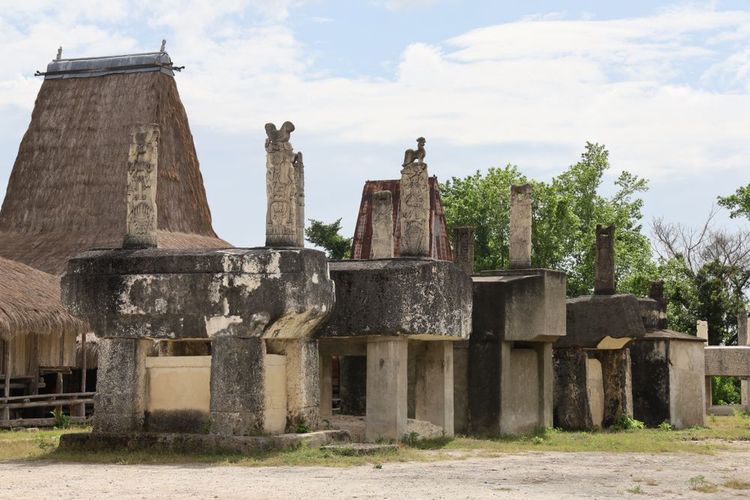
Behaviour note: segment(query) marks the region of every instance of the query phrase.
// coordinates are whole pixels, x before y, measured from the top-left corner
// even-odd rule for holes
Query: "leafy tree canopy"
[[[329,258],[334,259],[345,259],[351,257],[351,252],[352,238],[346,238],[340,234],[341,228],[341,218],[329,224],[314,219],[310,219],[310,226],[304,230],[307,241],[325,250]]]
[[[732,218],[743,217],[750,219],[750,183],[747,186],[739,187],[735,193],[725,197],[719,197],[718,200],[719,205],[730,210],[730,215]]]
[[[520,172],[516,166],[508,165],[502,168],[491,168],[484,174],[478,172],[464,178],[452,178],[441,186],[441,194],[449,229],[463,224],[475,227],[475,270],[504,268],[508,266],[509,215],[510,209],[510,185],[529,182],[533,185],[532,266],[562,270],[568,273],[568,295],[573,296],[591,293],[594,281],[595,229],[597,224],[616,224],[616,265],[619,291],[646,294],[650,281],[656,277],[656,267],[651,258],[651,247],[648,239],[642,232],[642,201],[637,195],[647,190],[647,180],[623,171],[615,182],[616,191],[610,197],[601,193],[603,178],[609,167],[609,153],[603,145],[588,142],[580,160],[549,182],[530,180]]]

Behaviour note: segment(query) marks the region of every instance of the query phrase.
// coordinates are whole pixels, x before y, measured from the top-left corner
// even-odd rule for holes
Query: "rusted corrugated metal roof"
[[[394,235],[394,256],[400,256],[400,221],[399,217],[400,195],[400,180],[375,180],[365,182],[352,245],[352,259],[368,259],[370,255],[372,234],[372,208],[371,197],[373,193],[386,190],[391,191],[393,203]],[[430,256],[438,260],[453,261],[453,257],[448,234],[444,211],[442,206],[437,178],[433,176],[429,178],[430,196],[430,216],[432,222],[430,226]]]

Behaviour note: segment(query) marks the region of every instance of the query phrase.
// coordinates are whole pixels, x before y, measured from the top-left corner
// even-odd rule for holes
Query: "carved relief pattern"
[[[128,159],[127,182],[127,207],[126,234],[123,247],[155,247],[157,243],[157,217],[156,194],[157,181],[159,128],[156,124],[140,125],[134,129]]]
[[[392,193],[389,191],[379,191],[372,194],[372,226],[371,253],[370,258],[392,258],[394,250],[393,229],[393,214]]]
[[[268,137],[266,141],[267,161],[266,165],[267,201],[266,246],[303,246],[303,228],[299,227],[302,221],[300,211],[303,210],[304,196],[303,166],[301,154],[295,154],[289,139],[294,126],[291,122],[285,122],[280,129],[276,129],[275,125],[269,123],[265,126]]]
[[[418,150],[407,150],[405,157],[405,163],[401,171],[400,194],[400,214],[401,228],[400,255],[405,256],[429,256],[429,185],[427,169],[427,165],[423,160],[425,155],[424,150],[424,138],[418,138]]]

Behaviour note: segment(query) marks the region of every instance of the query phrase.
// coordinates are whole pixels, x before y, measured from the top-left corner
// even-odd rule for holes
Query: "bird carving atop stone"
[[[286,120],[278,130],[274,123],[267,123],[265,126],[267,136],[266,143],[266,148],[268,152],[275,148],[278,148],[281,143],[289,142],[290,136],[295,129],[294,123]]]
[[[420,164],[423,163],[426,153],[424,145],[425,145],[426,141],[424,137],[419,137],[417,140],[417,150],[407,149],[405,152],[404,162],[402,166],[406,166],[411,164],[415,162]]]

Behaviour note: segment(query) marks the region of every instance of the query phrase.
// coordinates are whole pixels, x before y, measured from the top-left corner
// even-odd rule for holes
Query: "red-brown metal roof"
[[[368,259],[370,255],[372,234],[372,207],[371,198],[373,193],[386,190],[391,191],[393,204],[394,236],[394,256],[400,256],[400,180],[375,180],[365,182],[352,245],[352,259]],[[430,196],[430,256],[438,260],[453,261],[453,257],[448,234],[444,211],[442,206],[437,178],[434,176],[429,178]]]

